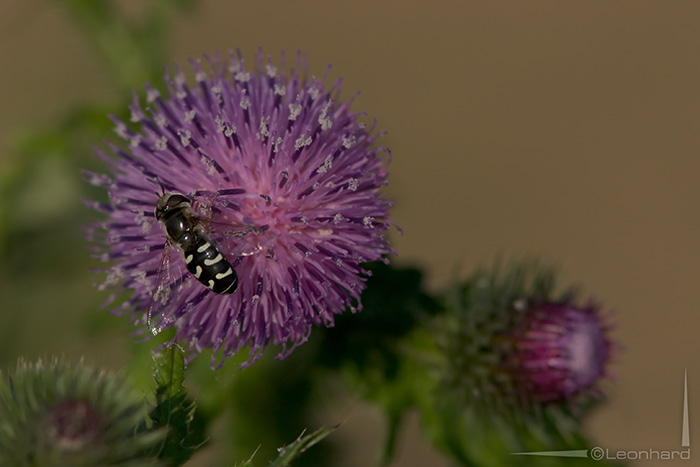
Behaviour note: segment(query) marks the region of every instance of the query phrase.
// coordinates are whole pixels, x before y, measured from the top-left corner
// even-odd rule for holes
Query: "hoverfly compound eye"
[[[166,201],[166,209],[171,209],[176,207],[183,203],[185,203],[189,204],[189,199],[183,195],[179,194],[171,194],[167,200]]]
[[[159,220],[168,212],[176,208],[181,207],[184,205],[189,205],[189,199],[183,195],[178,193],[164,194],[159,198],[156,206],[155,213],[156,218]]]

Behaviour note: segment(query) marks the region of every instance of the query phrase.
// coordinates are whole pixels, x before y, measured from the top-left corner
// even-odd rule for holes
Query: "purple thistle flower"
[[[102,156],[112,171],[111,177],[88,173],[88,182],[108,189],[110,204],[88,203],[110,217],[89,229],[89,237],[105,246],[96,255],[113,264],[101,289],[121,283],[132,295],[116,309],[130,312],[136,324],[148,323],[154,334],[173,326],[176,330],[175,340],[187,346],[192,357],[205,348],[213,348],[212,367],[220,353],[222,361],[250,344],[250,364],[270,342],[283,347],[281,357],[308,338],[312,325],[333,326],[334,316],[348,307],[354,312],[361,309],[360,294],[364,287],[362,263],[379,260],[392,251],[385,237],[391,203],[383,198],[379,188],[386,184],[387,149],[372,146],[376,136],[349,110],[350,102],[338,102],[341,80],[325,90],[324,79],[306,79],[300,56],[291,74],[280,73],[259,51],[253,70],[247,69],[240,53],[231,53],[228,65],[217,56],[208,60],[213,71],[206,73],[198,61],[192,62],[197,85],[191,90],[179,68],[168,83],[169,98],[147,84],[147,103],[145,111],[135,97],[130,109],[135,129],[114,117],[116,133],[128,142],[128,149],[110,146],[117,158]],[[215,293],[188,272],[183,251],[166,234],[153,212],[161,195],[178,193],[188,199],[201,237],[213,243],[239,278],[235,293]]]
[[[597,308],[593,306],[578,308],[565,304],[546,303],[538,306],[527,312],[520,327],[508,336],[514,350],[505,357],[504,369],[510,374],[521,391],[536,400],[543,403],[569,399],[582,392],[590,389],[601,379],[607,376],[605,367],[613,351],[613,344],[606,336],[607,330],[601,319]]]

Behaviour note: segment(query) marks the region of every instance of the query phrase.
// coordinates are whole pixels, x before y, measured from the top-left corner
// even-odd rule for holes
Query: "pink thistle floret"
[[[148,324],[153,333],[175,327],[175,341],[188,348],[192,357],[205,348],[213,349],[212,366],[249,345],[251,363],[269,343],[282,346],[282,356],[308,338],[313,325],[333,326],[335,313],[361,310],[360,297],[367,272],[361,263],[384,259],[391,251],[386,238],[390,201],[383,198],[380,188],[386,184],[389,151],[373,145],[376,136],[350,110],[350,102],[339,102],[340,79],[328,90],[321,79],[306,79],[301,57],[290,74],[282,73],[259,53],[253,70],[248,70],[240,54],[231,52],[228,64],[217,57],[207,59],[213,71],[206,73],[198,62],[192,62],[197,86],[190,88],[179,68],[168,82],[169,98],[148,85],[145,110],[134,97],[130,126],[114,117],[116,133],[127,141],[128,148],[110,147],[117,157],[101,156],[112,170],[110,176],[87,173],[88,182],[108,189],[110,203],[87,203],[108,215],[108,220],[90,227],[88,236],[104,246],[96,256],[112,263],[101,289],[115,286],[132,293],[116,309],[130,314],[138,325]],[[169,241],[153,211],[162,193],[181,193],[190,199],[202,227],[238,274],[238,289],[232,294],[215,294],[187,272],[182,250]],[[167,301],[158,294],[154,308],[154,293],[159,286],[167,289]]]
[[[579,308],[566,304],[545,303],[529,310],[522,324],[509,335],[514,350],[507,356],[505,367],[520,388],[533,399],[542,402],[551,402],[567,400],[581,393],[596,392],[595,386],[602,378],[609,377],[606,367],[614,353],[615,345],[608,337],[608,329],[595,306]]]

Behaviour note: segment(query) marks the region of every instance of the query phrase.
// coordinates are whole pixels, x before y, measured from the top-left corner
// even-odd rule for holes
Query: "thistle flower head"
[[[0,374],[0,464],[17,466],[32,465],[159,465],[154,457],[148,457],[165,435],[165,431],[146,431],[144,403],[117,377],[85,366],[75,366],[59,361],[45,363],[40,361],[34,364],[20,362],[17,368],[8,374]]]
[[[117,134],[126,139],[126,147],[111,147],[117,158],[103,157],[112,169],[110,177],[87,173],[88,182],[108,189],[110,203],[88,203],[109,217],[89,230],[89,236],[105,247],[96,256],[112,263],[101,289],[116,285],[132,293],[117,309],[129,312],[138,324],[147,323],[155,334],[166,328],[176,328],[175,340],[189,349],[191,357],[207,347],[223,360],[249,344],[252,362],[269,343],[283,346],[282,355],[307,339],[313,325],[333,325],[334,315],[349,307],[353,311],[361,309],[360,294],[364,286],[362,263],[380,259],[390,252],[385,235],[390,223],[388,216],[391,203],[383,198],[379,188],[387,183],[386,160],[381,154],[388,151],[372,145],[376,137],[349,108],[350,102],[339,102],[340,80],[327,90],[323,79],[307,79],[300,57],[289,75],[274,65],[259,53],[251,70],[240,55],[232,52],[227,63],[218,57],[207,58],[212,71],[206,72],[199,61],[192,62],[196,83],[190,87],[179,68],[168,81],[168,97],[148,85],[145,110],[136,99],[131,107],[131,125],[114,118]],[[158,200],[170,194],[182,194],[181,214],[199,237],[189,244],[168,235],[154,213]]]
[[[553,271],[534,264],[515,264],[504,273],[480,271],[456,293],[448,317],[448,329],[443,342],[448,361],[444,380],[445,384],[458,392],[466,406],[500,410],[504,413],[532,414],[547,406],[559,405],[568,413],[579,411],[602,397],[600,382],[610,375],[607,368],[616,346],[609,336],[609,328],[595,304],[579,305],[574,288],[556,295]]]

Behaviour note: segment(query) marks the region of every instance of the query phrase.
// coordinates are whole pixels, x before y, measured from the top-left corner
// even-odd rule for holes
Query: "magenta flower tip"
[[[346,309],[361,310],[360,295],[365,285],[362,263],[379,260],[391,252],[386,238],[391,204],[379,190],[387,181],[388,150],[373,145],[376,137],[339,98],[340,80],[327,90],[323,79],[306,79],[301,55],[290,74],[281,71],[259,52],[252,70],[247,68],[240,54],[231,53],[226,64],[218,55],[207,59],[212,71],[205,71],[199,61],[192,61],[196,82],[191,88],[178,66],[168,82],[168,98],[147,83],[145,107],[134,94],[129,124],[111,116],[117,134],[126,141],[125,147],[109,146],[117,158],[100,155],[112,170],[109,176],[86,173],[87,182],[107,189],[110,203],[87,203],[108,216],[107,221],[92,225],[87,236],[105,246],[95,256],[112,264],[100,289],[120,287],[131,295],[116,311],[129,312],[136,323],[147,324],[154,335],[168,328],[176,328],[175,340],[186,346],[193,357],[207,347],[214,350],[213,362],[236,354],[243,346],[250,346],[250,364],[269,343],[282,346],[282,355],[307,340],[313,325],[333,326],[334,316]]]
[[[592,390],[599,381],[607,376],[606,367],[610,360],[614,349],[614,343],[607,337],[608,332],[597,308],[593,306],[578,308],[565,304],[546,303],[538,306],[526,313],[520,326],[509,335],[514,350],[506,356],[505,367],[523,391],[538,401],[543,403],[569,399],[584,391]]]

